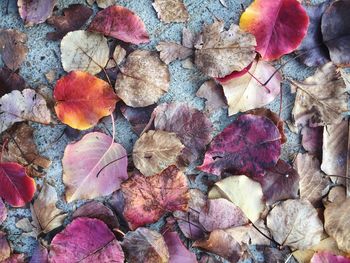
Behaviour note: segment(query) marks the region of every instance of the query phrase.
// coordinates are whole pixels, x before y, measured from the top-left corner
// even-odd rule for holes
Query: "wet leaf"
[[[337,256],[332,254],[332,253],[326,251],[324,252],[319,252],[314,254],[310,262],[311,263],[350,263],[350,258],[345,257],[341,256]]]
[[[292,91],[297,93],[292,114],[296,125],[304,126],[308,124],[310,127],[314,127],[340,123],[343,117],[342,114],[348,110],[347,107],[348,96],[346,92],[346,87],[345,83],[337,69],[332,63],[328,63],[316,70],[316,72],[313,76],[309,77],[302,82],[292,81]]]
[[[62,65],[64,70],[68,72],[76,70],[80,71],[84,71],[94,75],[100,72],[107,64],[109,57],[109,49],[106,38],[98,34],[89,32],[82,30],[79,30],[71,32],[64,36],[61,42],[61,59]],[[98,48],[96,51],[96,46]]]
[[[2,199],[0,197],[0,225],[2,225],[2,223],[6,220],[7,216],[7,209]]]
[[[2,60],[7,67],[12,70],[17,70],[24,61],[26,57],[29,50],[26,45],[27,39],[27,35],[21,32],[11,29],[0,29],[0,52]]]
[[[168,248],[170,258],[169,259],[169,263],[197,263],[196,255],[188,250],[183,244],[177,232],[172,232],[168,231],[162,235],[166,244]]]
[[[157,13],[160,20],[165,23],[180,22],[185,22],[189,20],[189,14],[182,0],[154,0],[153,6]]]
[[[142,135],[136,142],[133,149],[133,162],[136,167],[142,174],[146,176],[150,176],[158,173],[169,166],[178,163],[178,159],[184,147],[183,145],[176,135],[176,134],[163,131],[156,131],[150,130]]]
[[[198,90],[196,94],[196,96],[200,97],[205,99],[205,108],[206,112],[210,115],[216,111],[217,111],[222,108],[226,108],[227,103],[226,102],[223,90],[214,80],[211,80],[204,82]]]
[[[54,16],[50,17],[47,21],[49,24],[54,26],[57,32],[51,32],[47,33],[46,37],[50,40],[59,40],[63,38],[68,32],[80,29],[85,23],[93,13],[92,9],[89,8],[84,5],[80,4],[72,4],[67,8],[63,9],[63,16]]]
[[[136,50],[129,55],[124,66],[120,68],[120,72],[117,77],[115,88],[117,94],[128,106],[135,107],[145,107],[156,103],[163,94],[167,92],[170,84],[170,74],[167,65],[162,62],[157,54],[153,52],[144,50]]]
[[[130,123],[134,132],[139,135],[140,135],[145,128],[149,122],[153,111],[156,106],[157,105],[152,105],[145,107],[140,108],[136,108],[130,107],[126,105],[122,105],[121,108],[121,112],[123,115]]]
[[[323,231],[323,225],[319,218],[316,210],[308,200],[287,200],[276,205],[270,212],[267,217],[267,226],[271,233],[275,241],[276,241],[283,246],[289,246],[295,249],[307,249],[318,243],[321,239]]]
[[[138,44],[145,43],[149,42],[149,37],[147,31],[143,22],[135,13],[128,9],[124,7],[120,6],[110,6],[105,9],[97,13],[89,26],[88,30],[100,33],[107,36],[113,37],[122,41],[134,44]]]
[[[253,223],[258,220],[261,214],[265,208],[265,204],[263,202],[263,194],[261,186],[258,182],[256,182],[244,175],[238,176],[231,176],[217,182],[211,190],[208,195],[209,199],[223,198],[227,199],[240,208],[243,212]]]
[[[9,69],[5,67],[4,68],[0,68],[0,97],[8,93],[10,93],[14,90],[18,90],[21,91],[26,88],[26,84],[24,80],[21,76]]]
[[[125,218],[128,222],[131,229],[136,229],[136,228],[147,224],[156,222],[164,213],[178,210],[187,212],[189,199],[189,195],[186,176],[175,166],[171,166],[160,173],[150,177],[146,177],[139,174],[136,174],[127,181],[123,183],[121,188],[125,199],[125,206],[123,214]]]
[[[3,260],[4,260],[10,257],[11,253],[11,249],[8,242],[6,238],[6,234],[4,232],[0,231],[0,261],[3,262]]]
[[[245,30],[251,33],[256,37],[257,45],[256,49],[260,54],[264,60],[271,61],[279,58],[283,55],[293,52],[301,43],[307,32],[309,21],[308,15],[300,3],[296,0],[284,0],[270,1],[256,0],[245,10],[240,19],[240,27]],[[298,27],[295,26],[295,21],[298,21]]]
[[[54,97],[56,101],[55,110],[58,117],[61,121],[75,129],[84,130],[88,129],[96,125],[101,118],[110,114],[114,111],[116,102],[118,101],[118,97],[117,97],[108,83],[87,73],[79,71],[73,71],[68,74],[57,81],[54,91]]]
[[[222,83],[225,96],[226,96],[229,108],[229,115],[233,115],[239,112],[243,112],[252,109],[258,108],[264,106],[273,101],[280,92],[282,76],[278,73],[273,76],[266,86],[261,85],[270,79],[275,70],[275,68],[266,62],[261,60],[257,62],[255,60],[248,72],[241,76]]]
[[[68,203],[79,199],[92,199],[96,197],[108,195],[119,189],[122,182],[128,178],[127,171],[127,154],[125,150],[120,144],[113,142],[112,138],[100,132],[91,132],[84,136],[81,140],[66,147],[62,161],[63,169],[63,181],[66,187],[66,199]]]
[[[33,26],[33,25],[45,22],[47,18],[49,18],[52,14],[54,8],[57,2],[57,0],[18,0],[17,2],[19,14],[24,21],[27,26]]]
[[[2,162],[0,165],[0,197],[2,198],[13,207],[22,207],[32,199],[36,190],[36,185],[34,180],[27,175],[24,167],[16,163],[10,162]]]
[[[55,263],[68,262],[109,262],[124,263],[124,254],[120,245],[113,234],[103,222],[97,219],[85,218],[77,218],[68,225],[65,230],[55,236],[50,245],[49,262]]]
[[[247,174],[257,176],[263,175],[266,169],[273,167],[277,162],[279,158],[281,147],[281,136],[277,127],[270,119],[262,116],[257,116],[249,114],[239,116],[232,124],[227,127],[217,136],[212,141],[207,151],[202,165],[196,168],[202,171],[220,176],[221,173],[226,171],[235,174]]]
[[[228,31],[224,30],[224,21],[217,21],[212,24],[205,26],[199,39],[196,43],[195,60],[195,64],[202,72],[211,77],[223,77],[234,71],[240,71],[249,65],[254,59],[256,55],[255,50],[256,41],[253,35],[242,30],[238,26],[234,24],[231,25]]]

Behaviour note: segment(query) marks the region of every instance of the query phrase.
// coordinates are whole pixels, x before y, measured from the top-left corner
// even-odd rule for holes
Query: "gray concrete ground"
[[[243,6],[248,6],[251,0],[226,0],[228,8],[223,7],[218,0],[184,0],[191,16],[190,22],[184,24],[180,23],[166,25],[160,22],[151,4],[152,0],[117,0],[118,4],[128,7],[137,13],[145,23],[152,41],[140,48],[155,49],[156,44],[161,40],[171,40],[180,41],[182,28],[186,26],[195,31],[199,31],[204,23],[212,23],[214,17],[224,20],[227,25],[238,22]],[[15,0],[10,0],[8,14],[6,14],[6,0],[0,0],[0,28],[12,28],[24,32],[28,35],[28,43],[29,53],[19,72],[24,77],[28,85],[35,89],[41,84],[48,84],[44,74],[53,69],[60,75],[64,74],[60,61],[59,42],[46,41],[46,32],[54,31],[52,27],[46,24],[42,24],[27,28],[23,24],[18,13]],[[60,200],[57,206],[70,213],[80,202],[67,205],[63,199],[64,187],[62,180],[62,173],[61,160],[65,147],[70,141],[65,136],[54,145],[50,145],[62,132],[64,126],[57,126],[53,127],[35,124],[35,139],[40,151],[53,162],[45,178],[49,183],[56,187]],[[203,109],[204,104],[203,100],[195,96],[196,91],[207,78],[195,69],[185,69],[181,66],[181,62],[175,62],[170,66],[171,76],[171,86],[169,92],[162,98],[160,102],[186,102],[199,109]],[[12,246],[15,251],[31,254],[35,242],[34,238],[22,236],[20,230],[15,227],[15,223],[20,219],[26,217],[30,218],[30,212],[28,208],[10,208],[7,221],[0,228],[7,232]],[[117,140],[130,152],[137,137],[132,131],[130,125],[118,114],[116,122]],[[303,67],[298,61],[293,61],[283,68],[284,78],[303,79],[314,70]],[[292,155],[299,150],[299,138],[286,128],[286,132],[289,140],[284,147],[282,156],[283,160],[290,160]],[[286,79],[283,85],[283,110],[282,117],[286,120],[290,118],[290,112],[292,108],[294,97],[291,93]],[[227,117],[227,111],[223,110],[211,118],[218,133],[224,127],[234,119]],[[85,0],[58,0],[58,7],[59,11],[73,3],[85,3]],[[268,106],[277,113],[279,108],[279,100],[277,99]],[[200,180],[201,174],[196,181],[198,187],[205,189]],[[110,119],[105,119],[106,126],[110,128]],[[104,125],[100,125],[101,129],[105,129]],[[189,173],[195,173],[193,168]],[[281,59],[285,61],[289,57]]]

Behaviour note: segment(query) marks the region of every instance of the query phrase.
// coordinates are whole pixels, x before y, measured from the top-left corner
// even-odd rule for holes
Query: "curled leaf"
[[[57,2],[57,0],[18,0],[17,2],[19,14],[24,21],[27,26],[31,26],[35,24],[43,23],[49,17],[50,17]]]

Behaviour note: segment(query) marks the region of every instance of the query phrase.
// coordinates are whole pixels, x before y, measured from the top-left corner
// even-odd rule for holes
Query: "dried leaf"
[[[2,59],[4,63],[9,69],[13,70],[17,70],[24,61],[26,57],[29,50],[26,45],[27,39],[27,35],[21,32],[11,29],[0,29],[0,52]]]
[[[170,80],[170,74],[167,65],[162,62],[157,54],[153,52],[144,50],[136,50],[129,55],[123,67],[121,68],[116,81],[115,87],[117,95],[129,106],[136,107],[144,107],[156,103],[161,96],[168,91]]]
[[[323,225],[319,218],[316,210],[308,200],[287,200],[276,205],[270,212],[267,217],[267,226],[275,240],[283,246],[289,246],[295,249],[307,249],[318,243],[321,239],[323,231]]]
[[[124,263],[124,254],[118,241],[116,240],[114,235],[103,222],[97,219],[85,218],[77,218],[68,225],[65,230],[55,236],[50,245],[49,262],[55,263],[70,262],[109,262]]]
[[[183,211],[187,211],[188,208],[189,196],[186,176],[175,166],[170,166],[159,174],[157,174],[151,177],[147,177],[137,174],[136,174],[127,181],[123,183],[121,188],[125,199],[125,206],[123,214],[125,218],[128,222],[131,229],[135,229],[140,226],[147,224],[156,222],[164,213],[178,210]]]
[[[337,256],[332,254],[333,253],[325,252],[319,252],[314,254],[310,262],[311,263],[350,263],[350,258],[345,257],[341,256]]]
[[[116,0],[87,0],[87,2],[89,5],[93,5],[96,2],[99,8],[103,8],[103,9],[116,4]]]
[[[1,97],[6,94],[12,92],[13,90],[17,90],[21,91],[26,88],[26,84],[24,80],[21,76],[9,69],[5,67],[4,68],[0,68],[0,97]]]
[[[189,14],[182,0],[154,0],[153,6],[157,13],[158,17],[161,21],[165,23],[180,22],[185,22],[189,20]]]
[[[272,247],[268,245],[258,245],[256,248],[256,250],[262,254],[263,258],[263,262],[269,262],[284,263],[289,261],[290,259],[290,250],[287,248],[282,248],[284,249]]]
[[[24,254],[12,254],[10,257],[2,261],[1,263],[26,263]]]
[[[18,0],[17,2],[19,14],[24,21],[27,26],[33,26],[33,25],[45,22],[47,18],[49,18],[52,14],[54,8],[57,2],[57,0]]]
[[[18,220],[15,225],[16,227],[17,228],[23,231],[22,235],[25,237],[37,238],[39,235],[41,231],[40,232],[40,228],[38,228],[32,224],[30,220],[27,218],[23,218],[19,220]]]
[[[80,29],[85,23],[93,13],[92,9],[85,6],[81,4],[72,4],[67,8],[63,9],[63,16],[54,16],[50,17],[47,21],[49,24],[54,26],[57,32],[51,32],[47,33],[46,37],[50,40],[54,40],[54,41],[62,39],[68,32]]]
[[[183,60],[189,57],[193,54],[193,50],[182,45],[178,44],[174,42],[167,42],[161,41],[156,47],[157,51],[161,52],[160,53],[160,58],[164,63],[169,64],[173,61],[178,60]]]
[[[68,203],[79,199],[92,199],[96,197],[109,195],[120,188],[120,184],[128,178],[127,171],[127,154],[124,148],[119,144],[113,142],[112,138],[102,133],[96,132],[91,132],[86,135],[79,141],[66,147],[62,161],[63,169],[63,181],[66,187],[66,199]]]
[[[177,137],[176,134],[162,131],[156,131],[150,130],[142,135],[136,142],[133,149],[133,160],[134,164],[139,171],[146,176],[150,176],[156,174],[160,172],[167,167],[173,164],[177,164],[179,155],[184,148],[181,142]]]
[[[254,36],[241,30],[237,25],[232,24],[228,31],[224,30],[224,21],[217,21],[212,24],[204,27],[200,39],[196,44],[195,59],[195,64],[202,72],[211,77],[223,77],[234,71],[240,71],[249,65],[254,59],[256,55],[255,50],[256,42]]]
[[[107,64],[109,57],[109,49],[106,38],[98,34],[89,32],[82,30],[79,30],[71,32],[64,36],[61,42],[61,58],[63,69],[68,72],[75,70],[85,71],[93,75],[99,73]]]
[[[205,108],[206,112],[210,115],[216,111],[222,108],[226,108],[227,103],[226,102],[223,90],[214,80],[209,80],[205,82],[204,82],[198,90],[196,94],[196,96],[200,97],[205,99]]]
[[[38,243],[34,249],[31,260],[30,259],[29,263],[48,263],[48,250],[38,242]]]
[[[168,231],[162,235],[166,244],[168,248],[170,258],[169,259],[169,263],[197,263],[196,256],[196,255],[188,250],[183,244],[177,232],[172,232]]]
[[[6,234],[4,232],[0,231],[0,260],[2,263],[4,259],[5,260],[10,257],[11,253],[11,249],[8,242],[6,238]]]
[[[323,127],[314,127],[304,126],[301,131],[302,139],[302,145],[305,150],[310,153],[319,156],[321,156],[322,152],[323,136]]]
[[[0,225],[2,225],[2,223],[6,220],[7,216],[7,209],[2,199],[0,197]]]
[[[121,112],[123,115],[130,123],[134,132],[139,135],[140,135],[145,128],[149,122],[153,111],[156,106],[157,105],[151,105],[146,107],[140,108],[136,108],[130,107],[126,105],[122,105],[121,108]]]

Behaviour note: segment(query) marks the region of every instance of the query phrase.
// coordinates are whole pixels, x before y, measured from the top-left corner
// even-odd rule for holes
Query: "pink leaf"
[[[171,232],[169,231],[164,234],[163,235],[165,242],[168,248],[169,254],[170,256],[169,263],[197,263],[196,257],[194,253],[190,252],[183,244],[177,232]]]
[[[345,257],[341,256],[334,255],[329,252],[325,251],[321,252],[319,252],[314,254],[310,262],[311,263],[350,263],[350,259]]]

